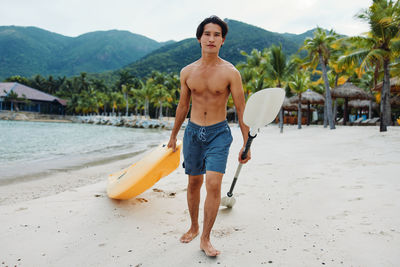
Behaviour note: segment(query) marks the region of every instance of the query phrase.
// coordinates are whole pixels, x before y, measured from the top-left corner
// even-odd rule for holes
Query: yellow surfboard
[[[151,187],[163,177],[169,174],[179,166],[180,160],[180,154],[182,145],[182,141],[178,140],[176,146],[177,150],[174,153],[171,148],[167,148],[167,143],[160,144],[159,146],[146,155],[139,161],[127,168],[119,172],[110,175],[108,179],[107,193],[110,198],[117,199],[129,199],[142,193]]]

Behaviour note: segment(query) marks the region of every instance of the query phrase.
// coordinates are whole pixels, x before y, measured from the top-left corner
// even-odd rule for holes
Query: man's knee
[[[206,183],[206,187],[207,193],[218,194],[220,194],[221,186],[222,179],[223,175],[222,173],[212,172],[208,172],[210,173],[207,173]]]
[[[188,190],[199,190],[201,187],[203,183],[203,175],[198,175],[196,176],[189,176]]]

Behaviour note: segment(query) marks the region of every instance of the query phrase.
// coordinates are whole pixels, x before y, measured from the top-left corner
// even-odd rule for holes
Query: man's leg
[[[211,244],[210,240],[210,236],[211,230],[213,226],[218,212],[221,198],[221,185],[223,174],[218,172],[211,171],[207,171],[206,176],[206,186],[207,194],[204,206],[204,216],[203,231],[201,236],[201,240],[200,247],[205,252],[207,256],[216,256],[220,254],[220,251],[216,250]]]
[[[180,239],[181,242],[186,243],[190,242],[198,235],[199,231],[198,214],[199,214],[200,192],[201,187],[203,183],[203,175],[199,175],[195,176],[189,175],[189,180],[187,190],[187,200],[191,221],[191,226],[188,232],[183,235]]]

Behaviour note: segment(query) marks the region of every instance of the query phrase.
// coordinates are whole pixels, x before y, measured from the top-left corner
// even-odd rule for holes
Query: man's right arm
[[[180,98],[176,111],[175,120],[173,128],[171,133],[170,138],[168,145],[169,148],[173,148],[174,153],[176,149],[176,147],[177,135],[188,113],[190,105],[190,101],[191,93],[186,83],[188,72],[187,67],[183,69],[182,70],[180,76],[181,89],[180,94]]]

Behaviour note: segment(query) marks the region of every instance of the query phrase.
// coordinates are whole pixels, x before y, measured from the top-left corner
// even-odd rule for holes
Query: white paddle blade
[[[244,123],[252,129],[256,130],[272,122],[276,117],[283,103],[285,95],[285,91],[281,88],[266,88],[268,89],[263,89],[251,95],[246,104],[246,105],[243,117]]]

